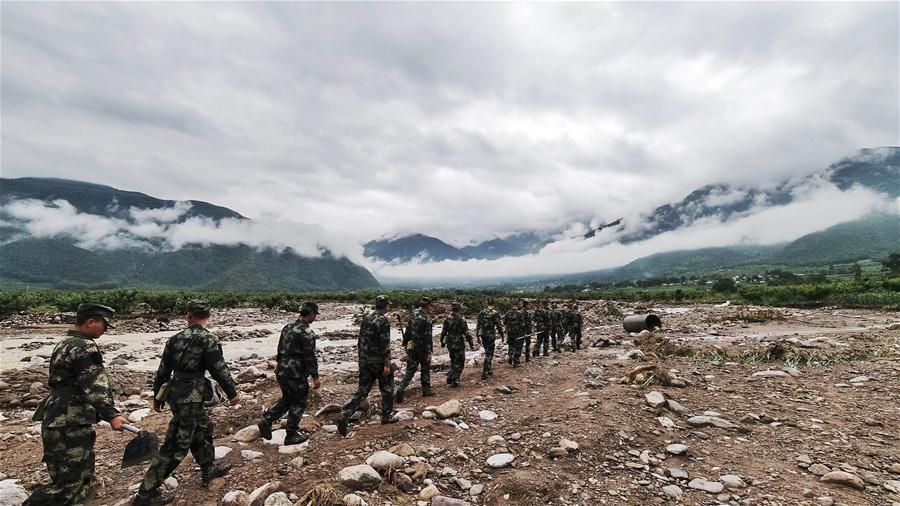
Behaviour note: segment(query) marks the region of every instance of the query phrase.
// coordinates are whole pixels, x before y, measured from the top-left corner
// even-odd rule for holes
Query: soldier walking
[[[82,304],[77,309],[75,326],[53,350],[49,370],[49,394],[36,411],[34,421],[42,421],[41,430],[43,449],[43,460],[46,464],[51,483],[37,488],[23,504],[30,506],[64,506],[84,503],[90,489],[90,483],[95,467],[94,445],[96,437],[93,424],[101,420],[108,421],[114,430],[119,430],[126,421],[115,408],[109,380],[104,367],[101,352],[95,342],[110,326],[114,309],[97,304]]]
[[[342,416],[338,419],[338,429],[341,436],[346,436],[350,418],[367,396],[377,380],[382,399],[381,424],[393,423],[391,416],[393,405],[393,375],[391,369],[390,334],[390,324],[386,315],[390,302],[386,296],[380,295],[375,298],[375,309],[367,311],[362,318],[358,342],[359,385],[355,395],[343,408]]]
[[[549,356],[549,343],[550,333],[552,329],[552,325],[548,301],[543,301],[540,308],[534,311],[533,318],[537,334],[533,356],[539,356],[541,353],[541,348],[543,348],[543,356]]]
[[[558,353],[561,351],[560,346],[561,335],[564,335],[562,331],[562,313],[555,304],[551,306],[549,313],[551,322],[551,344],[554,352]]]
[[[504,332],[499,312],[495,308],[496,301],[493,299],[489,299],[487,308],[483,309],[479,314],[477,318],[476,329],[476,336],[483,347],[485,351],[483,370],[481,378],[484,379],[493,376],[492,367],[492,363],[494,355],[496,339],[498,334],[502,340],[504,337]]]
[[[414,376],[417,369],[421,368],[420,377],[423,397],[433,396],[430,373],[433,347],[433,335],[432,302],[429,297],[422,297],[419,302],[420,307],[414,311],[403,335],[403,346],[407,354],[406,369],[405,374],[394,395],[394,401],[401,404],[404,400],[404,393]]]
[[[461,375],[462,375],[465,363],[465,342],[468,341],[471,350],[474,350],[474,345],[472,337],[469,332],[468,325],[461,313],[462,305],[456,301],[451,302],[451,314],[443,323],[441,335],[441,347],[447,347],[449,352],[451,363],[450,370],[447,377],[447,384],[454,388],[459,388]]]
[[[163,444],[147,471],[132,504],[136,506],[166,503],[170,498],[160,496],[159,487],[173,472],[190,451],[201,470],[201,478],[204,486],[214,479],[227,473],[229,466],[219,466],[214,464],[213,428],[204,405],[204,398],[210,386],[205,377],[205,371],[221,386],[233,406],[238,403],[237,390],[223,357],[222,348],[217,338],[205,328],[210,315],[210,304],[204,300],[191,300],[187,306],[188,328],[171,337],[166,343],[153,386],[155,397],[154,410],[160,413],[166,400],[159,395],[164,384],[168,382],[169,392],[167,401],[172,408],[172,415]]]
[[[524,349],[525,361],[529,362],[532,355],[532,340],[533,336],[532,333],[533,323],[531,314],[528,310],[528,301],[522,298],[520,312],[522,315],[525,336],[524,343]]]
[[[308,433],[299,430],[299,423],[306,407],[310,388],[308,378],[312,376],[314,389],[319,389],[321,385],[318,373],[318,365],[316,355],[316,336],[309,325],[316,320],[318,313],[318,305],[313,302],[304,302],[301,307],[299,318],[294,322],[288,324],[282,329],[277,352],[277,365],[275,374],[282,393],[281,398],[263,415],[263,419],[258,424],[261,436],[265,439],[272,439],[272,425],[287,413],[285,445],[303,444],[309,437]]]
[[[580,349],[582,340],[582,331],[583,319],[582,315],[578,312],[576,303],[571,301],[568,322],[568,331],[572,338],[572,348],[574,352]]]
[[[520,303],[520,308],[511,308],[504,316],[504,324],[506,328],[509,350],[508,363],[515,367],[519,367],[521,356],[526,335],[529,331],[525,317],[527,313],[524,309],[526,303],[523,299]]]

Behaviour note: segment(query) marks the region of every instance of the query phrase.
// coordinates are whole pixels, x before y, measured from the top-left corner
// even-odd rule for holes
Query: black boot
[[[203,486],[207,486],[211,481],[217,478],[224,476],[228,473],[232,466],[230,465],[220,465],[212,464],[207,468],[202,470],[202,482]]]
[[[435,394],[430,388],[428,389],[423,390],[422,395],[424,397],[431,397],[435,396]]]
[[[309,438],[309,434],[304,431],[290,431],[286,436],[284,442],[285,446],[300,444],[306,442]]]
[[[257,425],[260,432],[260,435],[263,439],[270,440],[272,439],[272,423],[265,419],[262,419]]]

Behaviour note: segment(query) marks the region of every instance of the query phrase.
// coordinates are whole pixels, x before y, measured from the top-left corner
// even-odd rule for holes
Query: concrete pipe
[[[625,331],[630,332],[639,332],[643,330],[651,330],[662,327],[662,322],[660,317],[654,314],[646,314],[644,315],[632,315],[625,318],[623,324]]]

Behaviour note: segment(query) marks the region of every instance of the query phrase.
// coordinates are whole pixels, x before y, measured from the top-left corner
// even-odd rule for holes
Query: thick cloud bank
[[[65,237],[74,239],[79,246],[88,249],[118,249],[132,247],[155,247],[165,249],[179,249],[189,244],[210,245],[245,245],[257,248],[292,249],[303,257],[319,257],[326,251],[337,256],[345,256],[356,262],[361,261],[362,247],[351,242],[343,241],[326,233],[321,226],[281,220],[264,220],[256,221],[232,219],[213,220],[208,218],[196,217],[179,220],[190,208],[190,203],[180,202],[169,208],[145,209],[129,208],[129,220],[79,212],[66,200],[47,202],[31,199],[12,201],[0,209],[7,218],[7,224],[23,230],[32,237],[45,238]]]

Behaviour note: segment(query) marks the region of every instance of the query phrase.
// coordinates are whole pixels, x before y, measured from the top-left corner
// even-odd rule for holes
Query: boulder
[[[843,471],[831,471],[820,478],[820,481],[827,483],[832,483],[846,486],[861,490],[865,490],[866,486],[863,480],[854,474]]]
[[[267,483],[257,488],[250,493],[248,499],[248,506],[262,506],[265,504],[268,506],[265,502],[268,497],[278,491],[281,487],[281,483],[277,481]]]
[[[260,437],[260,433],[259,429],[257,425],[250,425],[240,430],[233,435],[231,440],[237,442],[250,442],[254,441]]]
[[[462,406],[461,402],[455,399],[452,399],[437,407],[434,411],[440,419],[444,419],[456,417],[462,415]]]
[[[688,487],[698,490],[704,491],[708,493],[714,494],[718,494],[722,492],[725,488],[722,483],[696,478],[689,482]]]
[[[264,502],[264,506],[293,506],[293,503],[284,492],[275,492],[267,497]]]
[[[667,402],[665,396],[661,393],[657,391],[652,391],[645,395],[645,400],[648,405],[653,408],[660,408],[664,406]]]
[[[403,457],[387,451],[379,451],[372,455],[366,460],[366,464],[370,466],[379,473],[383,473],[391,469],[400,469],[404,467],[406,461]]]
[[[372,490],[378,487],[382,480],[380,474],[368,464],[362,464],[343,468],[338,475],[338,481],[352,490]]]
[[[515,459],[515,456],[509,453],[499,453],[492,456],[488,458],[486,462],[489,467],[494,468],[501,468],[506,467],[512,464]]]
[[[440,491],[435,485],[431,484],[421,490],[418,496],[420,500],[427,501],[434,497],[439,495]]]

